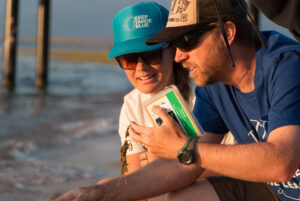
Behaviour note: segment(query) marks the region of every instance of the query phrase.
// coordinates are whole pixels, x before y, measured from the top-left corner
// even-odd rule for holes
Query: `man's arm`
[[[196,163],[202,167],[206,168],[221,174],[232,177],[245,180],[262,182],[275,181],[283,182],[290,180],[299,166],[300,162],[300,126],[295,126],[291,125],[278,128],[272,131],[270,134],[267,142],[262,142],[256,143],[227,146],[198,143],[197,152]]]
[[[197,165],[186,166],[174,160],[158,159],[148,165],[129,175],[124,177],[120,181],[118,177],[115,179],[100,185],[94,185],[73,190],[63,195],[54,201],[71,201],[76,198],[76,201],[128,201],[148,198],[179,189],[184,187],[194,182],[198,178],[202,171]]]
[[[204,143],[202,138],[197,144],[196,159],[195,163],[199,166],[217,173],[223,175],[245,180],[266,182],[271,181],[287,181],[292,177],[299,166],[300,162],[300,126],[295,126],[291,125],[278,128],[272,131],[269,135],[268,141],[258,143],[235,145],[225,145]],[[162,158],[176,159],[178,150],[182,148],[187,138],[179,126],[161,108],[155,107],[154,112],[163,120],[163,124],[159,127],[155,128],[149,128],[141,127],[133,123],[130,131],[132,138],[146,145],[150,151]]]

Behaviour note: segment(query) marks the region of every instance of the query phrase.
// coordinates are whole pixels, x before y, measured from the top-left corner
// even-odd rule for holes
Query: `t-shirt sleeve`
[[[123,145],[126,139],[131,144],[126,154],[128,155],[138,153],[145,152],[143,145],[131,139],[129,135],[127,138],[125,138],[127,129],[130,124],[131,121],[135,121],[135,119],[130,118],[130,112],[129,110],[126,102],[124,102],[121,109],[119,121],[119,133],[122,145]]]
[[[269,122],[268,125],[268,131],[269,133],[276,128],[287,125],[300,125],[300,52],[290,52],[283,55],[278,64],[276,70],[271,77],[270,84],[270,109],[268,115]]]
[[[224,134],[228,132],[228,128],[227,128],[219,114],[210,97],[209,96],[207,89],[203,87],[197,87],[195,91],[196,99],[195,105],[193,111],[193,113],[198,121],[202,127],[206,132],[210,132],[218,134]]]

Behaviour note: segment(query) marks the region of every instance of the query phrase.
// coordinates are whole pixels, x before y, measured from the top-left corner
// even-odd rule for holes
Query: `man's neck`
[[[231,85],[235,86],[237,88],[242,92],[244,93],[248,93],[254,90],[255,89],[254,80],[256,66],[256,62],[255,49],[253,48],[239,48],[237,53],[235,62],[236,66],[234,68],[232,76],[232,81]]]

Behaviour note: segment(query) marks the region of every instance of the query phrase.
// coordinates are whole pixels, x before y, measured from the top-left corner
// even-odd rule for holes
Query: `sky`
[[[70,37],[75,38],[98,39],[113,39],[113,35],[111,25],[112,18],[117,12],[119,10],[124,7],[142,1],[134,0],[51,0],[51,22],[50,29],[51,31],[50,36],[55,37]],[[31,37],[36,35],[37,17],[38,4],[39,0],[19,0],[19,37]],[[277,26],[262,15],[260,30],[276,30],[285,34],[291,36],[289,32],[285,29]],[[6,0],[0,0],[0,39],[4,34],[5,4]],[[155,1],[169,9],[171,0],[157,0]]]
[[[113,35],[111,25],[112,18],[117,12],[117,11],[126,6],[139,2],[138,0],[51,0],[51,36],[59,37],[63,37],[107,39],[112,39]],[[19,16],[18,20],[19,26],[19,36],[26,37],[36,35],[37,17],[38,4],[39,0],[19,0]],[[0,0],[0,36],[3,36],[3,32],[5,15],[5,0]],[[157,0],[155,1],[168,8],[169,8],[169,0]]]

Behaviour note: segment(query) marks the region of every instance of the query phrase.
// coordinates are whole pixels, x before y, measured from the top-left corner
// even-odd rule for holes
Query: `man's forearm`
[[[196,163],[202,167],[229,177],[251,181],[262,182],[273,181],[277,181],[282,180],[279,171],[284,162],[280,159],[284,158],[284,153],[279,153],[276,149],[273,144],[265,142],[258,143],[239,145],[218,145],[199,143],[197,147],[196,158]]]
[[[186,166],[174,160],[158,159],[141,169],[125,177],[121,178],[121,180],[116,179],[103,185],[104,191],[104,196],[110,197],[109,200],[123,200],[121,201],[143,199],[159,195],[182,188],[190,184],[195,181],[202,172],[201,168],[197,167],[196,165]]]

